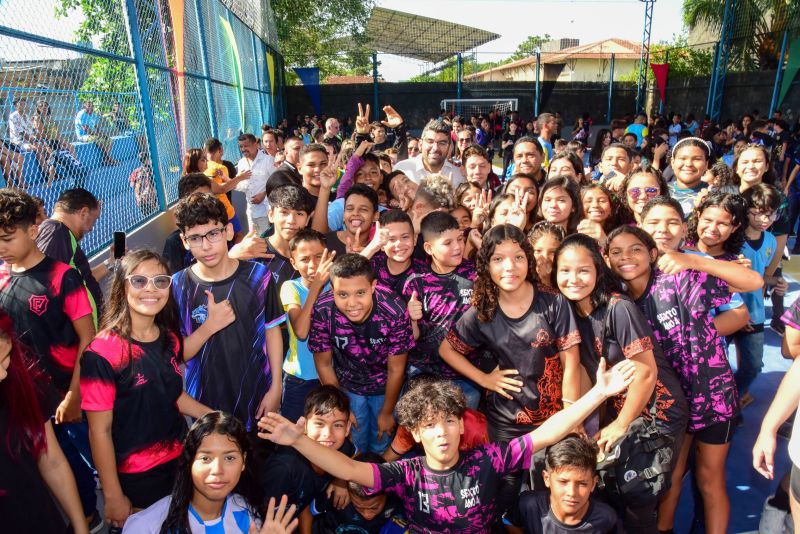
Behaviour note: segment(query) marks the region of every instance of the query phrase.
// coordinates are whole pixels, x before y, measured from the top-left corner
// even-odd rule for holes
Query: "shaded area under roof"
[[[369,40],[369,46],[380,52],[393,54],[429,62],[438,63],[460,52],[467,51],[501,37],[494,33],[479,29],[438,19],[377,7],[372,12],[365,29]]]

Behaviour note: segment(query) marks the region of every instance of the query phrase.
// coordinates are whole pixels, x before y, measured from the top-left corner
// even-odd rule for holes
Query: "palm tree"
[[[736,0],[732,33],[730,67],[734,70],[776,70],[778,63],[778,57],[784,30],[789,30],[792,35],[800,34],[800,3],[793,0]],[[720,33],[723,25],[725,0],[683,0],[683,16],[685,25],[690,29],[706,26],[712,32]]]

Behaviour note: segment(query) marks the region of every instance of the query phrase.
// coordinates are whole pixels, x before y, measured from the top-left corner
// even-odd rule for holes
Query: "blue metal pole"
[[[714,76],[713,95],[711,101],[710,117],[712,121],[719,121],[721,114],[722,103],[724,96],[724,91],[730,53],[732,45],[731,43],[735,16],[736,0],[725,0],[724,9],[724,15],[719,44],[719,52],[716,59],[716,67],[714,70]]]
[[[203,13],[201,0],[194,0],[200,54],[202,61],[202,66],[204,78],[206,102],[209,115],[210,132],[212,137],[219,138],[216,118],[216,113],[210,76],[210,71],[208,54],[206,44],[205,22],[201,14]]]
[[[613,89],[614,80],[615,60],[615,54],[613,53],[611,54],[610,65],[609,84],[608,93],[607,116],[607,122],[610,124],[612,120],[612,111]]]
[[[379,104],[378,74],[377,52],[373,52],[372,56],[373,70],[373,116],[376,121],[380,119]]]
[[[458,99],[456,112],[460,117],[461,113],[461,104],[460,100],[462,97],[462,84],[463,64],[462,53],[459,52],[457,55],[457,99]]]
[[[540,65],[541,63],[540,52],[537,47],[535,54],[535,89],[534,110],[534,114],[537,118],[539,114],[540,88]]]
[[[160,210],[164,211],[167,207],[166,197],[158,153],[158,144],[156,140],[155,129],[153,121],[153,111],[148,84],[146,67],[144,63],[144,57],[137,14],[134,0],[126,0],[123,4],[127,21],[127,28],[134,58],[137,84],[140,100],[142,104],[144,124],[152,169]]]
[[[666,95],[662,94],[660,96],[659,111],[659,115],[663,115],[665,96]],[[669,64],[669,49],[667,49],[665,53],[665,62],[668,66]],[[665,83],[665,93],[666,91],[666,81]],[[667,70],[668,72],[668,68],[667,66]]]
[[[649,47],[651,38],[651,34],[654,0],[641,0],[645,5],[645,15],[643,32],[643,36],[640,54],[639,76],[637,82],[636,111],[638,113],[645,107],[647,87],[647,72],[649,64]]]
[[[716,70],[720,47],[719,41],[715,44],[711,75],[708,92],[706,110],[706,114],[710,116],[711,114],[711,108],[713,96],[716,77]]]
[[[778,100],[780,88],[782,81],[785,55],[788,44],[788,36],[789,38],[788,30],[785,30],[784,32],[780,54],[776,74],[772,97],[769,112],[769,117],[772,117],[773,113],[778,105]]]

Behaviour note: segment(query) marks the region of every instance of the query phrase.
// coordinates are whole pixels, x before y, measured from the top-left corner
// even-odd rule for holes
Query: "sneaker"
[[[742,410],[754,401],[754,399],[751,394],[747,391],[740,399],[740,407]]]
[[[106,531],[106,524],[101,518],[99,512],[95,512],[92,519],[89,524],[88,527],[90,534],[99,534]]]
[[[785,534],[785,522],[786,518],[789,514],[786,512],[770,505],[769,501],[773,496],[769,496],[765,502],[759,524],[758,534]]]
[[[770,324],[770,328],[779,335],[783,336],[785,332],[785,325],[780,321],[772,321]]]

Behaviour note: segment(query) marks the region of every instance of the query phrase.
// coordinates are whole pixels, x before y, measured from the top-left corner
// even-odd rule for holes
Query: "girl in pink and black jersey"
[[[139,250],[124,257],[115,273],[109,301],[100,331],[84,353],[81,369],[81,385],[82,407],[87,413],[93,457],[104,494],[106,520],[119,529],[134,510],[145,508],[170,493],[187,426],[183,415],[199,417],[210,410],[184,393],[181,370],[181,341],[178,333],[176,307],[170,290],[171,282],[167,265],[155,252]]]
[[[730,288],[721,276],[729,262],[719,262],[696,255],[667,251],[659,259],[657,243],[643,229],[623,226],[610,233],[606,249],[607,263],[626,284],[628,292],[643,313],[654,332],[655,339],[678,375],[689,406],[689,419],[687,433],[673,472],[672,487],[662,500],[659,508],[658,527],[660,531],[671,531],[680,493],[682,476],[690,450],[696,448],[696,478],[704,503],[707,533],[721,534],[726,532],[730,509],[725,483],[725,462],[739,410],[736,387],[722,338],[713,322],[714,316],[708,311],[730,302]],[[753,277],[739,290],[750,291],[760,286],[759,277]]]

